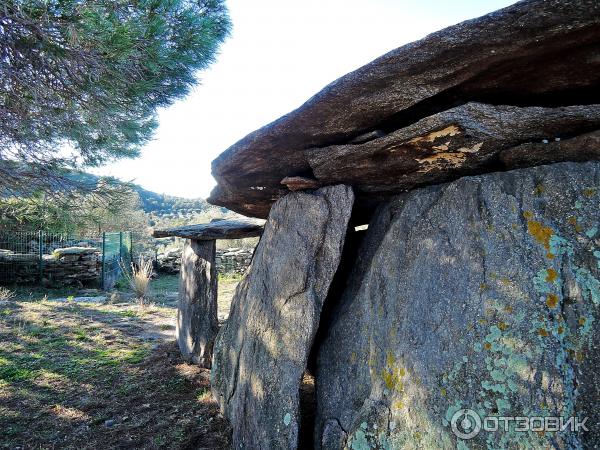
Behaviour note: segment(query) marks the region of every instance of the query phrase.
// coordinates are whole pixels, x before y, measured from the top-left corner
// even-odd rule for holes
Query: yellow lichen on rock
[[[546,299],[546,303],[549,308],[555,308],[558,304],[559,300],[557,295],[553,294],[548,294],[547,298]]]
[[[527,225],[529,234],[533,236],[539,243],[543,245],[546,250],[550,250],[550,240],[554,233],[554,231],[549,227],[544,226],[543,224],[537,221],[528,220]]]
[[[435,169],[452,168],[456,168],[461,167],[466,159],[466,155],[476,153],[481,149],[483,142],[477,143],[470,147],[463,147],[453,151],[444,151],[449,149],[450,140],[445,145],[431,147],[437,151],[433,154],[423,158],[414,158],[418,163],[424,165],[426,165],[418,171],[424,173]]]
[[[558,278],[558,274],[556,270],[552,268],[548,268],[550,269],[547,269],[547,275],[545,279],[548,282],[553,282]]]
[[[461,130],[455,125],[452,125],[440,130],[432,132],[424,136],[419,136],[414,138],[409,141],[410,144],[418,144],[424,142],[433,142],[437,139],[442,137],[455,136],[461,133]]]

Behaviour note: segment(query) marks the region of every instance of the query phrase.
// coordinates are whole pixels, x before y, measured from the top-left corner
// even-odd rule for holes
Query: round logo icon
[[[476,412],[470,409],[460,409],[451,417],[451,428],[454,434],[459,438],[465,440],[471,439],[478,435],[481,430],[482,426],[481,418],[479,416]]]

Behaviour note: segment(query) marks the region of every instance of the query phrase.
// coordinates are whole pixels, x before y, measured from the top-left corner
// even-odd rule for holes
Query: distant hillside
[[[146,190],[137,185],[133,185],[134,189],[138,192],[141,200],[143,210],[148,213],[164,214],[182,212],[202,212],[211,207],[203,198],[189,199],[162,194],[158,194],[154,192]]]
[[[153,228],[164,228],[209,222],[216,218],[224,218],[236,216],[233,212],[221,207],[210,205],[203,198],[189,199],[153,192],[133,183],[124,183],[114,178],[99,176],[84,172],[61,172],[60,190],[78,194],[70,199],[62,195],[52,196],[47,193],[10,191],[10,196],[0,190],[0,230],[36,231],[41,229],[57,233],[65,233],[98,234],[105,231],[130,230],[146,235]],[[114,194],[104,197],[105,202],[98,202],[96,198],[88,194],[93,191]]]
[[[160,194],[147,190],[136,184],[130,182],[130,186],[139,194],[142,208],[144,212],[159,215],[200,213],[212,207],[203,198],[189,199],[164,194]],[[95,185],[101,177],[96,175],[85,172],[75,172],[68,176],[76,181],[92,185]]]

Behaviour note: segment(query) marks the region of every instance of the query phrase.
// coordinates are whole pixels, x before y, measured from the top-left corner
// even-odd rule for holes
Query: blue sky
[[[127,181],[133,180],[151,191],[184,197],[207,197],[215,183],[210,173],[210,162],[225,149],[250,132],[294,109],[330,82],[393,49],[450,25],[479,16],[514,3],[510,0],[280,0],[228,0],[233,26],[232,35],[221,48],[217,63],[200,75],[201,82],[187,98],[159,112],[159,128],[153,141],[143,148],[141,158],[116,162],[93,171],[98,174],[112,175]]]

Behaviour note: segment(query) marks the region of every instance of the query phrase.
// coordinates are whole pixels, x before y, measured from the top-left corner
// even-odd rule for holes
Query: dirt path
[[[219,416],[217,406],[211,397],[209,388],[210,372],[185,363],[181,359],[173,338],[175,311],[172,307],[142,307],[132,304],[103,305],[91,303],[44,301],[26,302],[3,302],[0,306],[0,448],[12,449],[47,448],[85,449],[110,448],[130,448],[217,449],[229,447],[229,433],[226,422]]]

